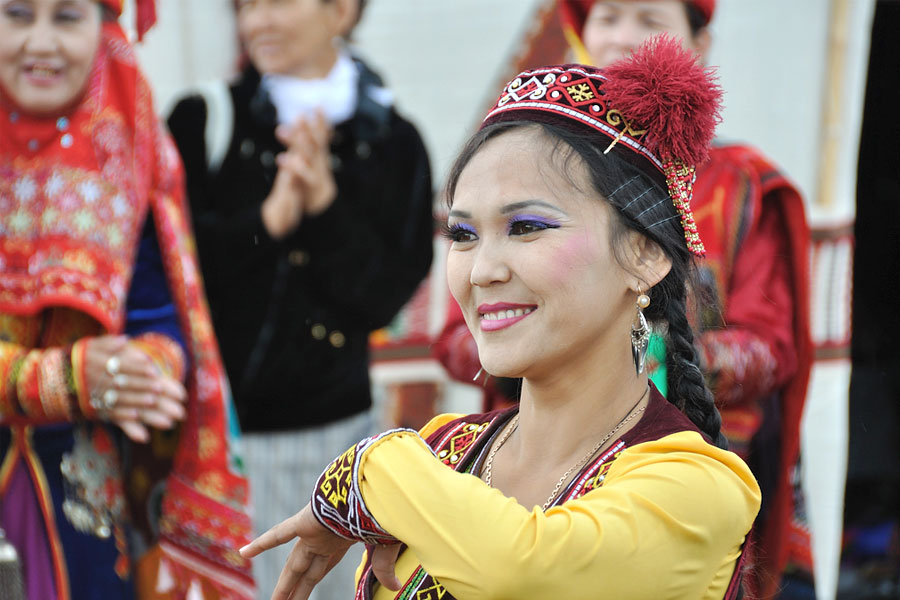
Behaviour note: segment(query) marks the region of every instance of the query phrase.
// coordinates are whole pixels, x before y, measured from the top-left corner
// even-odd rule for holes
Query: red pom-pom
[[[603,70],[608,79],[602,87],[610,106],[618,110],[637,128],[650,130],[642,143],[658,156],[676,158],[687,164],[699,164],[708,157],[708,150],[717,124],[721,121],[720,112],[722,92],[711,69],[701,66],[698,55],[682,47],[678,39],[665,34],[650,39],[629,56],[611,65]]]

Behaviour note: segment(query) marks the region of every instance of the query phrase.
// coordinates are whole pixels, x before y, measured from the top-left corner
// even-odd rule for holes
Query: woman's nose
[[[470,283],[475,286],[484,287],[497,283],[507,282],[511,276],[511,271],[504,251],[498,244],[484,243],[477,249],[470,276]]]
[[[25,47],[26,51],[32,54],[42,55],[54,53],[58,50],[58,41],[56,29],[48,19],[41,18],[36,20],[28,30],[25,42]]]
[[[611,33],[611,38],[615,44],[623,54],[629,53],[638,47],[644,40],[645,36],[645,31],[635,19],[629,18],[622,18],[617,23],[614,29]]]

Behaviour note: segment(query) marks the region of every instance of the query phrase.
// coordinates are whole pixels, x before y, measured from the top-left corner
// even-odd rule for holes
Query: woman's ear
[[[347,38],[357,22],[359,15],[359,0],[332,0],[335,4],[334,8],[336,12],[335,33],[337,37]]]
[[[692,38],[694,49],[700,57],[702,63],[705,65],[709,54],[712,42],[712,37],[710,32],[708,26],[704,26]]]
[[[635,279],[635,287],[639,286],[645,290],[651,288],[664,279],[671,269],[672,261],[659,245],[648,237],[632,229],[628,234],[627,254],[625,258],[627,270]]]

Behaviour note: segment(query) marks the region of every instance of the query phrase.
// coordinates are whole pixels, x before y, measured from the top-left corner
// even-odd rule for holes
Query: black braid
[[[694,342],[693,332],[686,316],[686,287],[683,282],[669,296],[666,308],[666,320],[668,324],[666,339],[666,360],[668,391],[668,398],[686,414],[713,443],[723,449],[727,449],[728,443],[721,431],[721,417],[715,405],[714,398],[699,367],[699,354]]]

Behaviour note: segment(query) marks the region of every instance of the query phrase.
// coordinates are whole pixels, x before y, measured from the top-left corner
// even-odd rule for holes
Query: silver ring
[[[112,410],[115,406],[118,401],[118,394],[116,390],[112,389],[108,389],[103,393],[102,398],[104,405],[107,410]]]
[[[105,364],[105,369],[107,373],[111,376],[115,376],[119,372],[121,365],[121,360],[118,356],[114,355],[108,358]]]
[[[127,375],[119,373],[113,377],[113,382],[116,388],[120,389],[128,386],[129,379]]]

